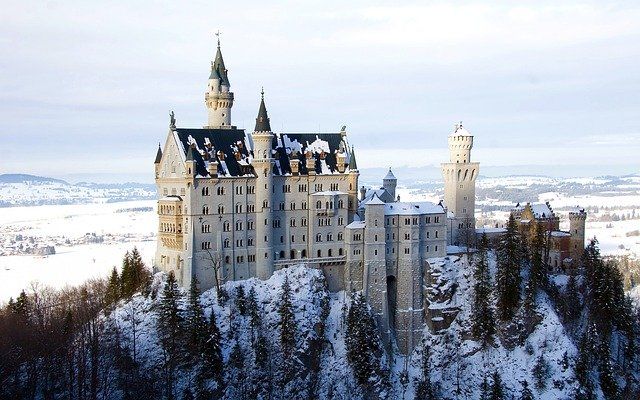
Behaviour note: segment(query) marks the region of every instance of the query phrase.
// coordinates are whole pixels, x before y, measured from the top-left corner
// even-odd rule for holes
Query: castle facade
[[[429,259],[446,256],[450,227],[474,227],[475,182],[479,164],[469,162],[473,138],[460,124],[449,138],[450,162],[442,165],[445,178],[445,204],[400,202],[395,195],[397,181],[390,169],[380,189],[358,189],[359,174],[354,149],[348,142],[346,129],[324,133],[277,133],[272,131],[263,91],[253,132],[248,133],[232,124],[231,110],[235,101],[219,45],[204,94],[209,119],[203,128],[184,128],[177,125],[173,112],[164,146],[158,148],[155,161],[155,177],[158,193],[158,243],[154,264],[155,269],[174,273],[180,284],[187,288],[195,277],[204,290],[226,281],[251,278],[268,279],[276,269],[302,263],[323,270],[330,291],[363,291],[376,316],[384,338],[390,344],[396,343],[401,352],[409,353],[418,342],[424,325],[426,300],[423,283],[429,268]]]

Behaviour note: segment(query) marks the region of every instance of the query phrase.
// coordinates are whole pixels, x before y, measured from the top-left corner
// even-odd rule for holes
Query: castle
[[[198,129],[178,127],[173,112],[164,147],[158,148],[155,161],[155,177],[158,193],[158,244],[153,267],[163,271],[173,271],[179,283],[187,288],[195,277],[204,290],[221,282],[251,278],[268,279],[276,269],[301,263],[323,270],[330,291],[363,291],[375,315],[383,337],[388,344],[396,343],[400,351],[406,354],[417,345],[424,326],[425,296],[423,286],[430,259],[447,256],[447,247],[465,229],[475,230],[475,183],[479,165],[470,161],[473,136],[459,123],[449,138],[450,162],[441,165],[445,182],[445,201],[438,204],[427,202],[400,202],[395,193],[397,180],[390,169],[380,189],[358,188],[359,173],[354,149],[348,142],[346,129],[325,133],[277,133],[272,131],[263,91],[253,132],[247,133],[232,124],[231,114],[234,98],[219,42],[204,97],[208,115],[207,125]]]

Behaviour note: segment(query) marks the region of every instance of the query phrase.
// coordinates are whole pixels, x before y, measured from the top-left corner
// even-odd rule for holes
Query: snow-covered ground
[[[6,301],[9,297],[17,295],[21,289],[27,288],[34,282],[55,287],[77,284],[89,278],[106,276],[113,266],[120,266],[124,253],[135,246],[139,249],[144,261],[150,265],[155,249],[155,239],[157,226],[156,201],[151,200],[125,202],[77,205],[54,205],[27,207],[0,208],[0,254],[13,254],[0,256],[0,302]],[[55,254],[44,256],[25,254],[20,249],[50,245],[55,247]]]

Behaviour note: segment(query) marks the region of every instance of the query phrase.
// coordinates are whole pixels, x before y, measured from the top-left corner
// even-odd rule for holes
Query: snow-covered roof
[[[444,213],[444,209],[441,205],[430,202],[394,202],[385,204],[385,215],[413,215],[436,214],[440,214]]]
[[[371,199],[366,202],[365,205],[384,205],[387,203],[384,203],[377,195],[373,195]]]
[[[165,196],[159,199],[159,201],[180,202],[183,199],[179,196],[175,195],[168,195],[170,196]]]
[[[376,189],[370,188],[366,190],[364,198],[360,201],[360,208],[362,208],[368,201],[372,199],[374,195],[382,200],[391,202],[395,200],[386,189],[382,188]]]
[[[321,196],[340,195],[347,195],[347,193],[346,192],[338,191],[323,191],[319,192],[316,192],[311,195],[313,196],[317,196],[315,195]]]
[[[346,229],[361,229],[365,228],[365,221],[354,221],[352,222],[346,226]]]
[[[473,136],[469,131],[464,128],[461,122],[455,125],[453,133],[452,132],[451,136]]]
[[[549,234],[554,237],[569,237],[572,235],[568,232],[562,231],[553,231]]]
[[[533,203],[535,204],[530,204],[531,209],[533,213],[536,218],[549,218],[554,216],[553,212],[548,204],[544,203]]]
[[[476,228],[476,233],[480,234],[485,233],[489,234],[494,233],[504,233],[508,230],[505,228],[485,227],[481,228]]]
[[[388,171],[388,172],[384,178],[382,178],[386,180],[389,179],[396,179],[396,178],[391,169],[390,167]]]

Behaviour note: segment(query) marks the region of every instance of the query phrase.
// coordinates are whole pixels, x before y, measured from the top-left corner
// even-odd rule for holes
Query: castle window
[[[378,236],[376,235],[374,235],[374,241],[378,242],[376,241],[378,241]]]
[[[327,241],[333,241],[333,239],[332,234],[327,234]]]
[[[340,232],[338,234],[338,241],[343,241],[343,234],[344,233]]]
[[[250,213],[251,213],[255,212],[255,205],[253,204],[248,204],[247,207],[247,212]]]
[[[437,252],[438,251],[438,247],[436,244],[435,246],[435,251]]]
[[[247,187],[247,193],[250,194],[255,194],[255,186],[252,185]],[[255,257],[254,255],[254,259],[255,261]]]
[[[439,234],[439,233],[436,229],[435,234],[435,238],[438,238]]]
[[[296,210],[296,207],[295,202],[291,202],[290,205],[290,210]]]
[[[243,247],[243,239],[240,239],[236,240],[236,246],[239,247]]]
[[[304,248],[301,252],[301,258],[306,258],[307,256],[306,248],[305,250]]]
[[[280,228],[281,226],[280,220],[279,219],[275,219],[272,224],[273,228]]]
[[[224,214],[224,206],[220,204],[219,206],[218,204],[218,214]],[[207,213],[208,215],[208,212]]]
[[[285,210],[285,204],[284,202],[280,202],[279,207],[280,210]]]
[[[284,243],[284,236],[280,236],[280,242],[283,243]]]
[[[253,246],[254,244],[254,239],[252,238],[248,238],[247,241],[247,246]]]
[[[409,233],[405,233],[405,240],[410,240],[410,235]]]
[[[316,242],[321,242],[322,240],[322,236],[319,232],[316,236]]]
[[[440,221],[440,217],[436,216],[435,219],[434,217],[435,223],[439,223]]]
[[[248,262],[253,263],[255,262],[255,256],[254,254],[250,254],[249,256],[248,254]]]
[[[235,230],[238,231],[242,231],[243,229],[243,223],[240,221],[236,221],[235,226]]]
[[[465,208],[464,207],[462,211],[464,215],[465,214],[467,213],[467,209]]]
[[[338,225],[341,226],[344,224],[344,220],[343,217],[339,217],[338,220]]]
[[[338,208],[341,209],[343,208],[344,204],[343,205],[343,200],[339,200],[338,203]]]
[[[296,221],[293,217],[291,220],[290,218],[290,227],[296,227]]]
[[[230,256],[225,256],[225,263],[228,264],[230,263]]]
[[[207,205],[204,205],[203,207],[203,211],[202,213],[206,215],[209,214],[209,209]]]
[[[305,210],[307,209],[307,202],[305,201],[303,202],[302,203],[302,209]]]
[[[378,221],[376,218],[374,221],[374,226],[378,227],[376,226],[378,226]]]
[[[217,190],[217,194],[220,195],[224,195],[225,193],[224,187],[218,187]]]
[[[242,204],[238,204],[240,203],[236,204],[235,208],[235,212],[238,213],[242,213],[243,211],[243,209]]]
[[[302,242],[306,242],[306,236],[304,233],[302,236]]]
[[[284,259],[285,257],[285,253],[284,251],[280,251],[279,253],[279,257],[280,259]]]
[[[295,255],[295,250],[291,249],[293,250],[290,250],[290,259],[294,259],[296,258]]]
[[[291,243],[294,243],[295,241],[295,235],[291,235]]]
[[[411,221],[411,219],[409,218],[405,218],[405,225],[410,225]]]
[[[332,257],[332,249],[329,249],[328,252],[328,257]]]
[[[243,193],[243,187],[241,186],[237,186],[236,189],[236,194],[238,195],[242,195]]]
[[[338,250],[338,254],[339,256],[343,256],[343,248],[339,248]]]
[[[229,248],[230,246],[230,241],[227,237],[223,242],[223,248]]]
[[[430,233],[428,230],[426,234],[427,239],[430,238]]]
[[[404,250],[404,254],[410,254],[410,248],[406,247]]]
[[[268,202],[269,201],[265,200],[263,202],[263,208],[268,208],[269,206]]]
[[[321,209],[322,207],[322,203],[321,201],[317,201],[316,204],[316,209]]]
[[[302,218],[301,221],[301,225],[302,227],[306,227],[307,225],[307,220],[306,218]]]
[[[202,227],[202,233],[210,233],[210,225],[208,224],[203,224]]]
[[[321,249],[318,249],[317,252],[317,257],[322,257],[322,253]]]
[[[428,215],[425,219],[425,223],[428,224],[432,223],[431,222],[431,217],[429,216]]]
[[[223,231],[225,232],[229,232],[230,230],[230,225],[229,221],[225,221],[223,224]]]

